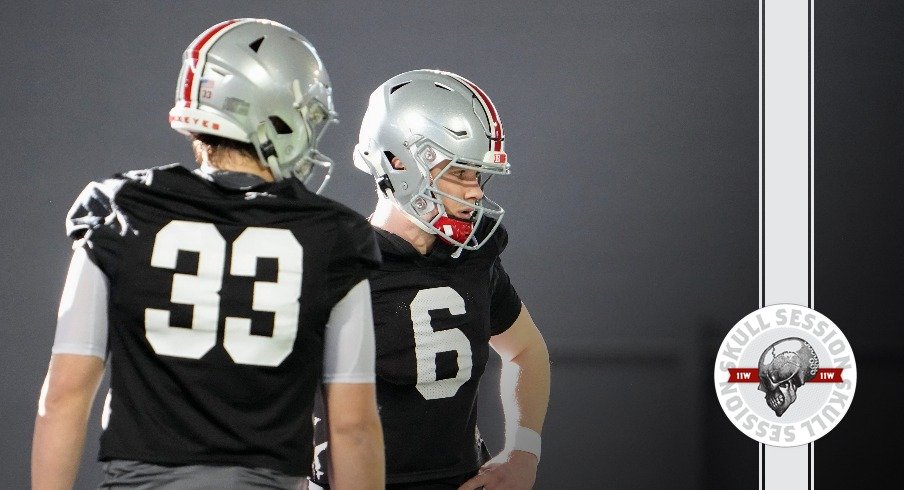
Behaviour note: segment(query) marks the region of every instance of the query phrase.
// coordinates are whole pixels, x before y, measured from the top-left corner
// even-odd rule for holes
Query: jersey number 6
[[[426,400],[453,397],[464,383],[470,379],[472,370],[472,354],[469,340],[461,330],[456,328],[438,331],[433,329],[429,312],[433,310],[446,309],[453,315],[461,315],[466,312],[463,298],[451,287],[439,287],[419,291],[410,304],[410,309],[414,332],[416,365],[417,369],[417,389]],[[456,351],[458,369],[455,378],[438,380],[436,365],[438,353]]]
[[[225,265],[226,241],[213,224],[173,220],[157,233],[151,259],[151,266],[175,270],[179,250],[198,252],[197,275],[173,273],[171,303],[193,305],[191,328],[174,327],[170,323],[170,310],[149,308],[145,310],[146,337],[157,354],[198,360],[216,345],[220,298]],[[235,363],[263,366],[278,366],[292,351],[297,333],[302,277],[303,248],[289,230],[248,227],[233,241],[230,275],[255,277],[258,258],[275,258],[278,262],[277,282],[255,281],[252,306],[255,311],[272,312],[274,320],[272,336],[251,335],[251,319],[228,316],[225,321],[223,346]]]

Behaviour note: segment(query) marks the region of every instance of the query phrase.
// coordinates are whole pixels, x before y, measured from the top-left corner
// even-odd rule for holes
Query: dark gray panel
[[[899,479],[900,470],[886,456],[904,453],[904,423],[900,415],[904,394],[897,386],[904,377],[900,356],[904,348],[899,309],[903,292],[904,260],[900,259],[904,244],[904,198],[901,191],[904,173],[901,163],[904,152],[904,106],[900,92],[904,84],[904,36],[900,27],[904,16],[904,5],[894,1],[871,2],[868,8],[856,1],[835,1],[817,4],[815,10],[815,279],[815,308],[827,315],[843,330],[855,354],[859,373],[856,395],[842,423],[815,444],[818,489],[837,489],[878,487]]]

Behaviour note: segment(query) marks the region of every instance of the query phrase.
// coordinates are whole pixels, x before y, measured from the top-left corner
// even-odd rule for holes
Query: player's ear
[[[197,164],[201,165],[209,160],[212,152],[212,148],[198,139],[192,136],[191,141],[194,156]]]
[[[391,163],[392,167],[396,170],[405,170],[406,168],[405,166],[399,158],[394,156],[391,161]]]

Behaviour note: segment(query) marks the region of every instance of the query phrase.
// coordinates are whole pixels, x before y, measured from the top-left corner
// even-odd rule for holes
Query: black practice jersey
[[[312,456],[311,412],[314,394],[321,380],[325,324],[334,305],[380,263],[372,227],[361,217],[337,203],[309,192],[295,179],[257,185],[247,191],[224,188],[177,165],[126,173],[86,187],[67,217],[68,233],[107,277],[109,285],[108,314],[108,355],[111,365],[109,420],[101,437],[100,460],[125,459],[167,465],[208,464],[272,468],[291,475],[308,475]]]
[[[371,279],[377,354],[377,394],[386,447],[387,483],[401,483],[440,479],[474,471],[485,461],[486,452],[476,426],[478,383],[487,363],[490,337],[508,329],[520,314],[521,302],[498,257],[507,244],[507,232],[500,226],[490,241],[477,251],[463,251],[459,258],[451,258],[454,247],[438,242],[426,257],[405,240],[384,230],[377,229],[383,264]],[[319,422],[315,434],[318,451],[315,462],[314,481],[327,484],[328,456],[322,445],[328,439],[325,428]],[[492,226],[491,222],[481,227],[484,232]]]

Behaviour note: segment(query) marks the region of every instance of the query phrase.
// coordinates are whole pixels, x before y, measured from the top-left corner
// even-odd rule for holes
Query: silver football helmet
[[[336,120],[328,74],[314,48],[304,37],[284,25],[266,19],[234,19],[217,24],[203,32],[186,49],[176,91],[175,104],[168,116],[172,128],[184,134],[205,133],[253,144],[263,165],[270,169],[276,181],[293,176],[308,184],[316,168],[321,169],[323,181],[317,188],[318,194],[325,187],[332,171],[332,161],[317,150],[317,144],[327,126]]]
[[[419,227],[462,249],[474,250],[483,245],[497,228],[504,213],[503,208],[485,196],[475,204],[443,192],[434,184],[454,167],[479,172],[483,186],[491,175],[505,175],[511,173],[504,148],[503,128],[495,107],[487,95],[472,82],[456,74],[434,70],[415,70],[395,76],[384,83],[372,93],[362,124],[354,154],[355,166],[373,176],[379,189]],[[472,217],[468,222],[447,215],[443,203],[443,197],[473,208]],[[480,223],[486,216],[495,219],[494,227],[479,241],[474,235]],[[432,179],[429,171],[446,160],[451,161]],[[391,163],[393,157],[398,157],[404,165],[404,169],[395,169]]]

